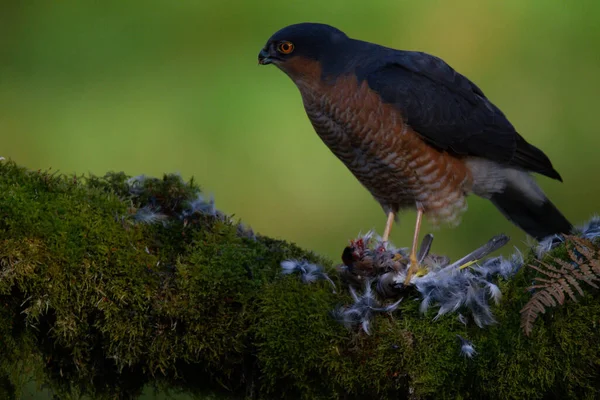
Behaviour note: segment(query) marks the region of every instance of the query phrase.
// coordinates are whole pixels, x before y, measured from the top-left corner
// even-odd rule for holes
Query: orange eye
[[[286,41],[278,44],[277,48],[278,52],[282,53],[283,54],[290,54],[294,49],[294,45],[290,42]]]

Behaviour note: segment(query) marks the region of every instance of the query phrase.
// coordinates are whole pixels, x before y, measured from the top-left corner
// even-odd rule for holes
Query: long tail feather
[[[554,234],[569,233],[572,229],[572,225],[555,206],[543,193],[537,184],[529,175],[524,172],[514,173],[510,179],[507,179],[507,184],[503,192],[493,194],[490,199],[497,208],[502,212],[504,216],[522,229],[527,233],[538,240]]]

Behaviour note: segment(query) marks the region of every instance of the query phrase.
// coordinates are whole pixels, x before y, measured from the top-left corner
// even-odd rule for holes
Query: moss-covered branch
[[[35,376],[63,398],[82,394],[110,398],[136,397],[146,385],[198,393],[215,392],[224,396],[260,398],[596,398],[600,392],[600,303],[592,291],[575,303],[569,303],[539,318],[529,339],[521,332],[519,311],[531,296],[525,289],[531,284],[532,270],[522,269],[512,280],[500,283],[505,298],[493,310],[498,323],[485,329],[463,325],[452,315],[433,322],[432,313],[420,315],[417,302],[407,297],[393,314],[376,316],[371,335],[347,330],[332,318],[329,311],[351,299],[344,289],[335,294],[327,280],[305,285],[296,276],[282,276],[280,263],[287,259],[306,259],[332,269],[331,263],[288,243],[256,235],[221,214],[201,198],[198,188],[170,175],[161,180],[138,180],[140,191],[132,190],[136,183],[122,174],[110,174],[102,178],[67,177],[25,170],[10,162],[0,162],[0,398],[16,397],[24,376]],[[476,345],[478,353],[473,359],[460,358],[456,335],[468,336]],[[558,248],[552,255],[567,256],[564,248]],[[332,272],[331,276],[340,287],[339,278]]]

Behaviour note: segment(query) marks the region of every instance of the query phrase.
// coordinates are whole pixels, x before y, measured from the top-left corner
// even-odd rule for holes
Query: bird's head
[[[326,57],[333,54],[348,38],[343,32],[329,25],[313,23],[302,23],[285,27],[271,36],[258,56],[258,62],[262,65],[273,64],[293,78],[302,73],[311,65],[323,62]]]

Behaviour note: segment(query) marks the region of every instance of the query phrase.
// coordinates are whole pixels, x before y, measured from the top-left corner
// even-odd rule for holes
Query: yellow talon
[[[425,267],[420,267],[415,274],[417,277],[421,277],[426,275],[428,272],[427,268]]]

